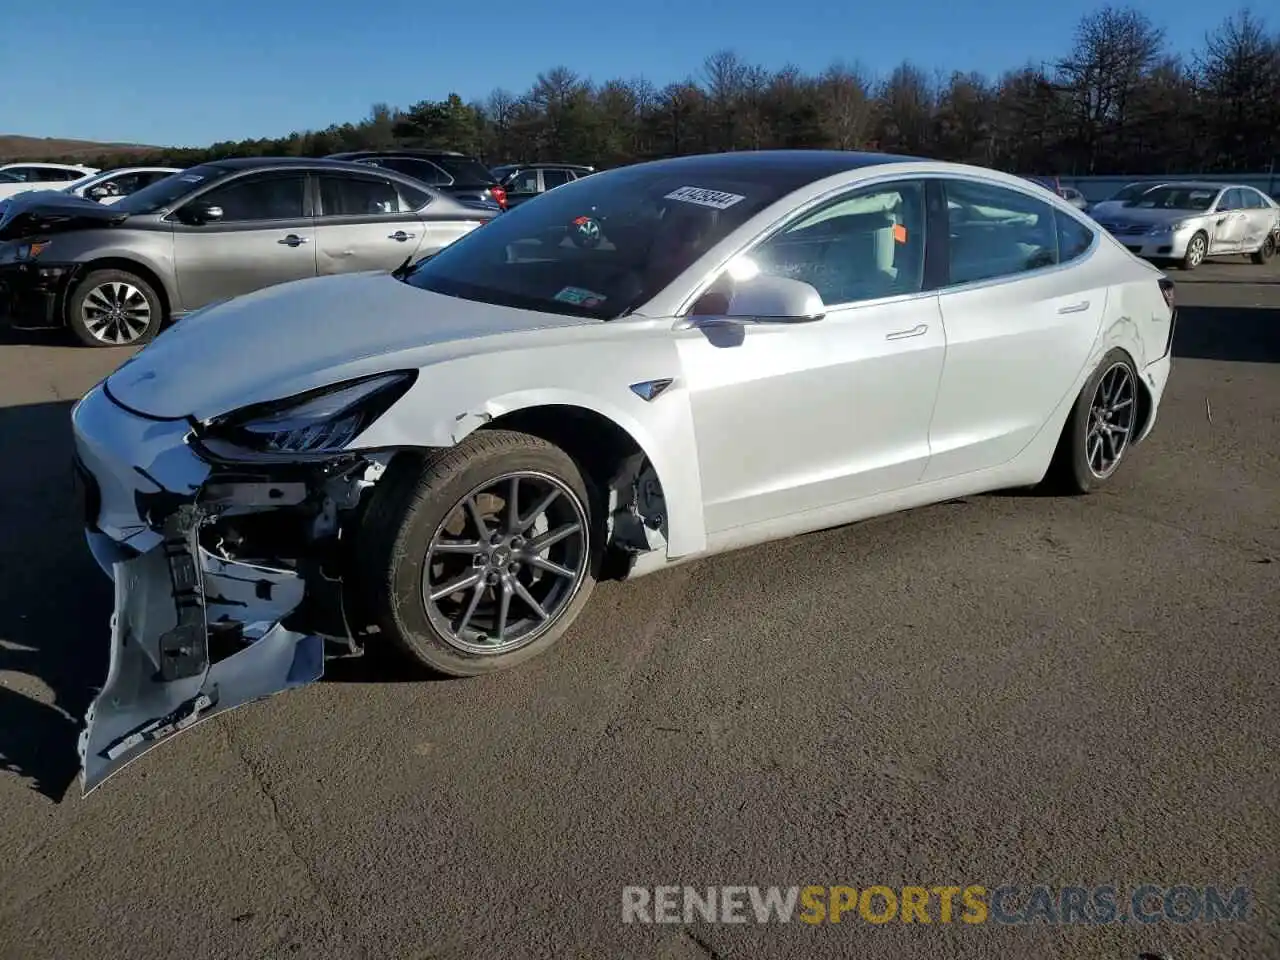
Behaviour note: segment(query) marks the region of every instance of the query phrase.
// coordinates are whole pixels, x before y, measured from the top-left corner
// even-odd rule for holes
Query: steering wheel
[[[587,216],[578,216],[569,225],[569,235],[575,246],[584,249],[591,249],[600,245],[602,238],[602,231],[599,221]]]

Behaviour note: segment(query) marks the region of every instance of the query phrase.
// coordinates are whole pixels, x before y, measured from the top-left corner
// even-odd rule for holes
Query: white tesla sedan
[[[163,738],[219,711],[319,678],[326,657],[359,653],[367,643],[392,643],[441,673],[463,677],[511,667],[546,650],[570,626],[600,577],[635,577],[698,557],[977,492],[1042,483],[1081,493],[1107,481],[1152,427],[1170,369],[1174,285],[1069,205],[1024,180],[983,169],[876,154],[800,151],[685,157],[601,172],[523,204],[425,261],[394,272],[327,277],[274,286],[182,319],[82,399],[72,414],[90,547],[117,587],[110,673],[81,741],[87,789]]]

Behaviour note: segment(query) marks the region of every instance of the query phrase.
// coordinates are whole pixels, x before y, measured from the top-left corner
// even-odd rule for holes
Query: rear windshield
[[[790,189],[766,178],[738,181],[712,175],[690,183],[690,172],[641,166],[617,169],[569,183],[499,216],[448,247],[411,273],[406,282],[419,288],[474,301],[607,320],[625,315],[657,294],[704,253],[755,214],[784,196]]]
[[[228,171],[221,167],[210,165],[199,165],[177,174],[163,178],[150,185],[127,196],[113,205],[115,211],[132,214],[151,214],[168,207],[198,188],[226,175]]]
[[[1211,207],[1219,191],[1215,189],[1198,188],[1179,186],[1165,186],[1152,188],[1127,204],[1138,209],[1205,211]]]
[[[492,172],[477,160],[463,156],[437,156],[431,158],[433,162],[442,167],[460,184],[485,185],[495,182],[495,178]]]

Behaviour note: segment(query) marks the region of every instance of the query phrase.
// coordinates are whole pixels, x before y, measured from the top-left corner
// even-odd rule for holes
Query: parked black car
[[[509,164],[491,168],[505,190],[508,206],[515,206],[553,188],[594,173],[594,168],[586,165],[551,162],[541,162],[530,164]]]
[[[327,159],[350,161],[390,169],[415,179],[441,192],[463,201],[490,205],[495,204],[504,210],[507,205],[507,195],[498,178],[479,160],[458,152],[439,150],[407,148],[381,151],[373,150],[347,152],[330,155]]]

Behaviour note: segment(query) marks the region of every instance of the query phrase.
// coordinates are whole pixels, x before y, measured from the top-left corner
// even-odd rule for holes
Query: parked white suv
[[[98,172],[97,168],[78,165],[38,162],[16,162],[0,165],[0,200],[28,190],[59,190],[78,180]]]

